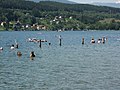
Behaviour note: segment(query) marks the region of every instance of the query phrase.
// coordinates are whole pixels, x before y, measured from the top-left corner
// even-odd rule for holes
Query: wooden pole
[[[62,38],[60,34],[59,39],[59,44],[61,47],[62,43]]]
[[[105,44],[105,37],[102,38],[102,43]]]
[[[62,43],[61,45],[62,39],[60,37],[60,42],[59,44],[61,47]]]
[[[41,46],[42,42],[41,44],[41,40],[40,38],[40,43],[39,47],[41,48],[42,44]]]
[[[84,36],[82,39],[82,45],[84,45]]]

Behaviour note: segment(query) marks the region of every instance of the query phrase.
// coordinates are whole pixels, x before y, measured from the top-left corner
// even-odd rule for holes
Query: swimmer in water
[[[92,37],[91,43],[95,43],[94,37],[93,39]]]
[[[104,45],[105,41],[105,37],[102,38],[102,42]]]
[[[30,57],[35,57],[34,51],[33,51],[30,53]]]
[[[15,49],[14,45],[12,45],[11,48],[11,50]]]
[[[23,55],[22,54],[19,50],[17,53],[17,57],[18,55],[19,57]]]
[[[0,47],[0,51],[4,50],[3,49],[3,47]]]
[[[98,39],[97,43],[99,43],[97,44],[101,43],[101,39]]]
[[[15,48],[18,48],[18,44],[17,42]]]

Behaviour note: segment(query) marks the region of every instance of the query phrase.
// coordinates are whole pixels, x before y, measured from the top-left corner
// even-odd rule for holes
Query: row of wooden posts
[[[59,41],[59,45],[62,46],[62,39],[60,35]],[[103,39],[97,39],[100,40],[101,43],[101,40],[104,45],[105,41],[105,37],[101,38]],[[42,41],[40,39],[40,44],[39,46],[41,49],[42,45]],[[83,37],[82,40],[82,45],[84,45],[85,41]],[[91,41],[93,40],[94,41],[90,43],[95,43],[95,41],[93,37]],[[51,45],[51,43],[48,44]],[[107,39],[107,38],[106,37],[106,39]]]
[[[59,38],[59,45],[62,46],[62,38]],[[40,42],[39,46],[41,49],[42,45],[42,40],[40,38]],[[51,43],[48,44],[51,45]]]

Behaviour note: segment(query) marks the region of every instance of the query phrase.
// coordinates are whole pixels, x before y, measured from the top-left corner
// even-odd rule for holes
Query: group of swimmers
[[[10,48],[11,50],[18,49],[18,43],[15,44],[17,45],[12,44]],[[35,57],[34,51],[32,51],[31,53],[30,51],[30,55],[31,59],[33,57]],[[17,53],[17,56],[21,57],[22,55],[22,54],[19,50]],[[3,47],[0,47],[0,51],[3,51]]]
[[[99,38],[97,41],[98,44],[103,43],[104,44],[107,39],[106,37],[101,37],[103,38]],[[96,43],[95,39],[93,38],[92,38],[90,43]],[[82,44],[86,43],[85,42],[85,39],[83,37],[82,39]]]
[[[31,42],[47,42],[47,40],[43,39],[45,40],[41,40],[34,38],[28,38],[28,40],[26,41]]]
[[[17,45],[12,44],[10,49],[12,50],[16,48],[18,48],[18,43],[15,44]]]
[[[30,53],[30,57],[35,57],[34,51],[33,51],[31,52]],[[18,48],[18,44],[16,44],[15,48],[13,44],[11,47],[11,49],[13,49]],[[18,55],[19,57],[23,55],[22,54],[19,50],[17,53],[17,57]]]
[[[30,55],[31,59],[33,57],[35,57],[34,51],[32,51],[31,53],[30,51]],[[17,56],[21,57],[22,55],[22,54],[19,50],[17,53]]]
[[[107,39],[106,37],[102,37],[100,40],[100,37],[97,41],[98,45],[100,43],[103,43],[104,44]],[[19,46],[17,42],[15,45],[13,43],[10,48],[11,50],[18,49],[18,45]],[[33,51],[31,52],[30,53],[30,57],[35,57],[34,51]],[[17,53],[17,57],[18,55],[19,57],[23,55],[22,54],[19,50]],[[96,43],[96,42],[94,38],[92,38],[90,43]],[[86,43],[85,42],[84,36],[82,39],[82,44]],[[0,47],[0,51],[3,51],[3,47]],[[61,35],[60,37],[60,47],[61,45]],[[50,45],[51,45],[51,43],[47,43]],[[47,42],[46,40],[45,42]]]

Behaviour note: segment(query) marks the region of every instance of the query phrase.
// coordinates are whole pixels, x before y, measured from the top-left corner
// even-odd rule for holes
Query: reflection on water
[[[42,32],[0,32],[0,47],[3,47],[3,51],[0,51],[0,90],[15,90],[19,89],[26,90],[119,90],[120,88],[120,59],[119,61],[120,55],[120,40],[119,42],[120,32],[118,31],[84,31],[86,32],[79,31],[57,32],[44,32],[40,31]],[[90,44],[90,41],[93,36],[95,40],[104,36],[108,37],[108,41],[104,44]],[[27,42],[26,40],[29,38],[46,39],[49,41],[47,42],[42,43],[42,48],[39,48],[39,43]],[[20,44],[18,49],[11,50],[10,47],[13,43],[14,45],[16,41]],[[62,37],[62,46],[59,46],[59,38],[55,37],[60,34]],[[36,57],[35,57],[31,59],[30,54],[31,50],[35,52]],[[83,36],[85,40],[84,45],[81,44],[81,40]],[[19,57],[18,58],[17,53],[19,50],[22,54],[23,55]],[[51,45],[48,44],[51,43]]]

